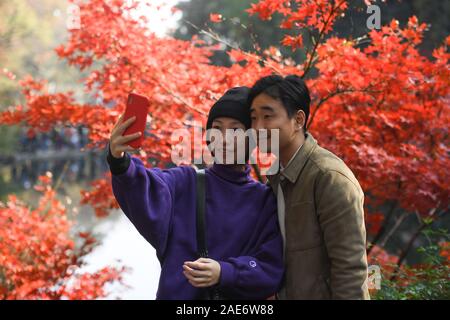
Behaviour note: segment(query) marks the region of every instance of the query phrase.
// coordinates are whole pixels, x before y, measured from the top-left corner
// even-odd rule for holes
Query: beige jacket
[[[290,299],[369,299],[367,284],[368,273],[366,251],[366,235],[363,210],[364,194],[356,178],[344,162],[331,152],[319,146],[312,135],[308,133],[304,144],[286,168],[280,173],[268,177],[270,184],[276,194],[280,182],[285,200],[285,224],[286,240],[285,255],[286,261],[285,298]]]

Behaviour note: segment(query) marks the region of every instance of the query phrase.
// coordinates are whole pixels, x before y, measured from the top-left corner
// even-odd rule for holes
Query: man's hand
[[[218,283],[220,279],[221,269],[220,264],[216,261],[212,259],[206,258],[201,258],[193,262],[189,261],[184,263],[183,268],[183,273],[188,280],[191,285],[198,288],[209,287],[214,285]]]
[[[136,120],[136,117],[130,117],[127,121],[123,122],[123,116],[124,115],[120,116],[118,121],[115,125],[111,133],[110,140],[110,145],[111,155],[115,158],[121,158],[124,156],[124,152],[128,151],[133,153],[138,150],[126,144],[128,142],[133,140],[137,138],[141,135],[141,132],[137,132],[133,134],[123,136],[124,131]]]

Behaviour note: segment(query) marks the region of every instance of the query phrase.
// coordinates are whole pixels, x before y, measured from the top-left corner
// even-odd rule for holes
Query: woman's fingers
[[[192,261],[188,261],[184,264],[193,269],[202,270],[208,270],[209,268],[209,267],[206,263],[196,262],[198,261],[190,262]]]
[[[121,124],[119,125],[118,130],[120,133],[121,136],[125,130],[136,120],[136,116],[132,116],[134,117],[131,117]]]
[[[121,136],[117,137],[115,141],[116,145],[120,145],[125,144],[125,143],[133,140],[141,136],[141,132],[137,132],[135,133],[123,136]]]
[[[205,258],[201,258],[194,261],[188,261],[184,263],[183,267],[184,271],[183,272],[187,279],[191,281],[198,287],[203,287],[210,286],[214,285],[218,283],[220,278],[221,268],[219,262],[212,259]]]
[[[210,279],[204,278],[196,278],[189,274],[185,273],[185,276],[190,283],[194,286],[200,286],[204,285],[206,286],[210,285],[211,281]]]
[[[191,274],[189,272],[183,271],[184,276],[189,280],[192,281],[196,283],[202,283],[208,281],[210,280],[206,278],[201,278],[195,277]]]
[[[212,285],[212,273],[210,269],[211,263],[210,259],[203,259],[203,258],[193,262],[192,261],[188,261],[184,263],[183,268],[184,269],[183,273],[188,280],[190,284],[196,287],[200,288],[204,287],[208,287]]]
[[[136,119],[135,115],[123,122],[123,115],[121,115],[118,120],[111,132],[110,141],[110,148],[111,152],[114,157],[118,157],[123,156],[122,152],[136,153],[140,151],[126,144],[128,142],[135,139],[139,138],[142,134],[141,132],[138,132],[124,136],[122,135],[125,131]]]
[[[120,115],[116,123],[113,128],[115,128],[119,126],[123,121],[123,115],[124,114]]]
[[[123,123],[123,115],[120,115],[117,121],[113,127],[111,131],[111,135],[112,137],[115,132],[116,132],[118,127]]]
[[[183,265],[183,270],[194,277],[199,278],[206,278],[211,276],[211,272],[207,271],[197,270],[191,268],[185,265]]]
[[[117,126],[113,131],[112,136],[113,137],[122,136],[122,135],[127,128],[137,119],[135,118],[137,117],[133,116]]]
[[[214,261],[215,260],[213,260],[209,258],[198,258],[200,259],[196,260],[196,262],[206,263],[210,263]]]
[[[182,272],[189,282],[189,283],[195,287],[206,287],[211,285],[211,278],[207,271],[201,271],[192,269],[185,265],[183,267],[184,271]]]
[[[210,281],[209,277],[203,277],[205,276],[199,277],[197,277],[190,273],[186,271],[183,271],[183,273],[187,279],[195,282],[200,283]]]

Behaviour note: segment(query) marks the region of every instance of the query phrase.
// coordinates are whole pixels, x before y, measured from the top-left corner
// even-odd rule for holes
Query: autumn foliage
[[[31,209],[14,195],[10,195],[6,203],[0,203],[0,237],[1,241],[0,250],[0,299],[94,299],[106,296],[105,284],[119,280],[124,269],[120,268],[107,267],[92,273],[79,271],[83,264],[83,257],[95,247],[96,241],[90,233],[82,232],[72,235],[73,222],[68,216],[66,208],[56,197],[56,193],[52,186],[51,174],[39,177],[40,182],[34,188],[42,194],[36,209]]]
[[[163,166],[170,162],[171,143],[170,135],[176,129],[189,127],[195,120],[205,124],[205,116],[213,102],[228,88],[239,85],[251,85],[260,77],[274,73],[285,75],[295,73],[305,78],[312,94],[312,109],[308,127],[320,144],[340,156],[355,173],[366,194],[366,221],[371,238],[376,236],[385,221],[380,208],[387,203],[394,203],[398,207],[427,219],[436,219],[449,209],[449,139],[448,135],[450,86],[449,52],[450,36],[427,58],[418,49],[428,26],[412,16],[404,27],[395,20],[378,30],[372,30],[365,37],[354,39],[339,38],[332,33],[334,23],[348,8],[350,1],[297,0],[294,7],[284,0],[262,0],[252,5],[247,12],[266,20],[277,14],[283,17],[280,29],[310,31],[286,35],[281,44],[275,43],[261,54],[230,48],[228,53],[234,63],[229,67],[210,65],[209,58],[218,47],[208,45],[195,37],[189,42],[167,37],[159,37],[147,30],[145,17],[135,18],[130,13],[143,2],[115,0],[92,0],[81,3],[81,28],[71,30],[68,42],[56,48],[56,54],[74,67],[89,72],[83,83],[87,95],[97,99],[98,104],[85,104],[75,101],[71,92],[48,93],[45,81],[28,77],[19,81],[26,102],[0,114],[0,124],[19,124],[43,131],[59,125],[84,125],[90,130],[90,147],[103,148],[113,125],[124,109],[124,101],[130,91],[141,92],[150,98],[150,128],[139,157],[147,164],[156,159],[156,165]],[[91,189],[83,192],[83,203],[92,204],[100,217],[117,206],[112,194],[109,177],[93,182]],[[20,211],[25,224],[37,218],[11,197],[5,210],[11,215]],[[71,258],[61,253],[61,269],[39,270],[37,280],[23,278],[31,283],[59,275]],[[281,55],[278,45],[306,51],[306,59],[299,64]],[[62,250],[71,246],[68,237],[69,221],[52,230],[62,238],[52,244]],[[398,259],[376,246],[372,254],[394,263]],[[211,12],[211,22],[221,23],[222,15]],[[304,47],[304,34],[311,34],[311,46]],[[55,202],[53,219],[62,219]],[[34,290],[19,291],[16,296],[25,296]],[[51,265],[53,261],[43,261],[41,267]],[[23,241],[32,241],[23,232]],[[15,251],[10,251],[7,258],[12,259]]]

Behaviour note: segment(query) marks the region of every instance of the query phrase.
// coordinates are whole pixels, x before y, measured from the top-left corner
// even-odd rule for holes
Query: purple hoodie
[[[255,181],[249,174],[251,167],[247,165],[245,172],[238,172],[226,166],[216,164],[206,170],[206,226],[209,257],[219,262],[221,269],[221,275],[218,287],[226,294],[237,299],[265,299],[278,291],[284,274],[282,240],[277,220],[276,201],[270,187]],[[121,208],[140,233],[155,249],[161,265],[161,271],[157,299],[199,299],[204,289],[194,288],[184,276],[182,267],[184,262],[198,260],[196,237],[196,174],[193,168],[185,166],[168,169],[146,168],[140,159],[127,155],[122,159],[112,159],[109,153],[108,160],[112,173],[112,186],[114,194]]]

